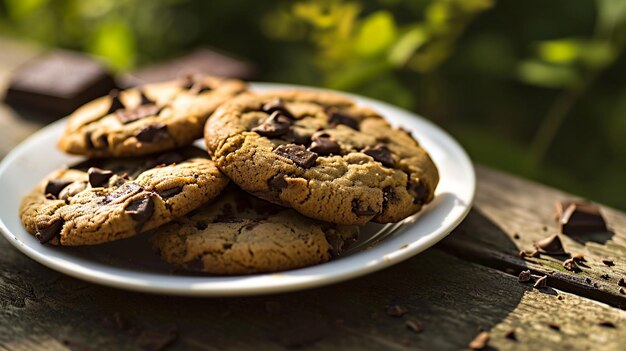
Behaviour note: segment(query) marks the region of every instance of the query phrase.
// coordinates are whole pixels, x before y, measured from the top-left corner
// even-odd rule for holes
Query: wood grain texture
[[[167,350],[184,350],[259,349],[278,350],[294,348],[317,349],[379,350],[434,349],[443,350],[464,348],[481,329],[492,331],[491,345],[505,349],[557,349],[570,344],[573,350],[594,348],[600,340],[604,350],[618,350],[626,335],[626,312],[583,298],[551,289],[540,291],[527,284],[518,283],[516,277],[489,268],[466,262],[437,250],[430,250],[397,266],[369,276],[329,287],[294,293],[261,297],[209,299],[155,296],[100,287],[58,274],[31,261],[2,241],[0,291],[2,312],[0,316],[0,343],[7,350],[139,349],[138,340],[142,332],[175,330],[178,337]],[[398,304],[410,311],[402,317],[391,317],[386,312],[387,307]],[[406,320],[415,318],[422,324],[423,332],[416,333],[406,328]],[[505,333],[515,326],[518,342],[505,339]],[[600,327],[598,323],[606,320],[615,324],[616,328]],[[547,323],[559,323],[561,332],[551,329]],[[122,323],[114,322],[117,313]]]
[[[536,273],[547,275],[552,286],[616,306],[626,307],[626,295],[620,293],[619,278],[626,278],[626,214],[602,205],[601,210],[606,220],[611,232],[575,237],[560,234],[555,217],[555,202],[566,199],[576,199],[576,197],[542,185],[479,166],[477,170],[479,182],[474,208],[464,223],[439,245],[443,249],[457,256],[495,268],[516,274],[523,269],[530,269]],[[544,255],[538,258],[519,258],[520,250],[534,251],[534,242],[553,234],[558,234],[566,251],[572,254],[583,252],[587,262],[579,267],[583,270],[577,273],[568,271],[561,264],[568,256],[555,257]],[[614,260],[615,266],[610,267],[601,262],[606,258]]]

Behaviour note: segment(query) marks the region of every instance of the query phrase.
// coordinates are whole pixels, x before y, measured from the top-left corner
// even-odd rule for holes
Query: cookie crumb
[[[469,343],[469,348],[473,350],[481,350],[485,349],[488,345],[490,339],[490,335],[489,332],[484,331],[480,333]]]
[[[531,278],[531,274],[530,270],[521,271],[518,277],[518,282],[523,282],[521,283],[528,282],[529,282]]]
[[[416,319],[407,319],[405,323],[405,325],[407,328],[415,333],[421,333],[423,330],[422,324]]]

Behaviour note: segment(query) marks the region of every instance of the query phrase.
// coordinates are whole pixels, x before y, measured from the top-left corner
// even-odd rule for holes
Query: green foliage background
[[[36,41],[48,46],[59,46],[88,52],[101,57],[115,70],[125,70],[178,55],[198,46],[213,46],[249,59],[258,65],[261,80],[323,86],[367,95],[413,110],[441,125],[457,137],[476,161],[519,174],[626,210],[626,60],[623,53],[626,40],[626,0],[527,0],[523,1],[469,0],[303,0],[293,1],[91,0],[0,0],[0,33]]]

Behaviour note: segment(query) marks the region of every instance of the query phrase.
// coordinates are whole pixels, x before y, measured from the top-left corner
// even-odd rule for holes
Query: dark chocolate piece
[[[611,267],[615,265],[614,261],[610,259],[602,259],[602,263],[606,265],[607,266]]]
[[[291,119],[295,119],[294,118],[293,114],[287,109],[282,100],[282,99],[277,97],[271,101],[265,104],[261,107],[261,110],[269,114],[274,114],[272,113],[279,112],[283,115]]]
[[[620,278],[618,282],[618,285],[624,287],[626,287],[626,280],[625,282],[624,278]]]
[[[116,88],[115,83],[107,70],[97,61],[84,54],[70,51],[56,50],[26,63],[13,72],[5,98],[7,104],[45,112],[53,117],[67,115],[82,105],[94,99],[107,94],[110,90]]]
[[[131,110],[127,109],[119,110],[116,112],[116,116],[122,123],[126,124],[151,116],[158,115],[161,109],[157,106],[153,104],[148,104],[144,105],[141,105]]]
[[[140,104],[143,105],[154,105],[154,101],[147,97],[147,96],[143,90],[140,90],[140,97],[141,99]]]
[[[105,204],[116,203],[120,200],[124,200],[125,197],[134,195],[144,189],[139,185],[131,182],[132,183],[125,183],[115,190],[109,194],[105,196],[103,201]]]
[[[336,110],[329,110],[329,123],[333,125],[337,125],[341,124],[349,127],[356,130],[359,130],[359,121],[352,116],[348,114],[340,112]]]
[[[158,124],[156,125],[149,125],[143,128],[137,132],[135,136],[139,142],[152,143],[157,142],[171,138],[167,130],[167,126],[162,124]]]
[[[113,176],[113,172],[109,170],[105,170],[94,167],[90,167],[88,170],[89,182],[92,187],[100,187],[106,184],[111,177]]]
[[[64,221],[61,217],[57,217],[50,222],[44,225],[43,227],[37,226],[37,231],[35,236],[40,242],[40,243],[44,244],[48,242],[59,235],[60,235],[64,222]]]
[[[598,232],[606,232],[607,228],[606,223],[600,211],[599,207],[587,202],[575,201],[562,201],[556,204],[557,213],[557,217],[562,233],[570,235],[580,235]]]
[[[340,154],[341,150],[340,145],[336,142],[327,134],[321,134],[317,135],[313,135],[311,139],[312,141],[311,145],[309,148],[309,150],[323,156],[336,154]]]
[[[44,196],[49,194],[57,198],[59,197],[59,193],[67,186],[71,183],[73,182],[71,181],[59,179],[52,179],[51,181],[50,179],[46,185],[44,192]]]
[[[524,270],[526,271],[521,271],[518,277],[518,281],[521,282],[529,282],[531,278],[531,274],[530,270]]]
[[[205,48],[200,48],[188,54],[160,64],[149,66],[133,73],[122,77],[122,86],[127,87],[136,86],[148,83],[158,82],[177,79],[183,74],[188,75],[198,74],[237,78],[247,80],[251,80],[255,78],[255,67],[247,61]],[[192,84],[185,89],[191,89]]]
[[[139,233],[144,224],[148,221],[154,212],[154,194],[150,193],[142,197],[131,202],[126,206],[125,211],[128,215],[129,214],[135,223],[136,231]]]
[[[569,258],[571,259],[568,259],[563,262],[563,266],[566,270],[574,272],[581,272],[581,270],[578,266],[574,258]]]
[[[358,216],[372,216],[377,214],[377,212],[372,209],[368,207],[367,209],[361,209],[361,201],[357,199],[353,199],[352,204],[352,212]]]
[[[557,324],[552,322],[548,322],[547,324],[549,328],[554,330],[556,331],[560,331],[560,326]]]
[[[293,161],[298,166],[306,169],[312,167],[316,162],[318,156],[314,153],[307,150],[302,146],[293,144],[286,145],[279,145],[275,150],[274,148],[274,153],[289,159]]]
[[[288,184],[285,178],[287,176],[283,174],[277,174],[268,181],[268,185],[270,189],[279,191],[283,189],[287,188]]]
[[[610,321],[601,321],[597,324],[600,326],[610,328],[614,328],[616,327],[614,323]]]
[[[272,138],[281,136],[288,132],[292,122],[290,118],[284,115],[279,111],[275,111],[262,123],[256,127],[251,130],[263,136]]]
[[[562,245],[562,243],[558,235],[554,234],[535,243],[535,246],[539,252],[550,255],[562,255],[566,254]]]
[[[509,339],[510,340],[517,341],[517,338],[515,333],[516,331],[514,327],[513,329],[511,329],[505,333],[505,338]]]
[[[427,189],[423,182],[419,181],[417,183],[411,182],[410,177],[407,186],[407,190],[414,198],[413,204],[417,204],[419,203],[422,204],[426,201],[426,197]]]
[[[394,162],[391,153],[386,146],[382,144],[379,144],[373,147],[367,147],[361,151],[372,158],[376,161],[382,163],[386,167],[394,167]]]
[[[165,200],[166,200],[182,192],[183,187],[182,186],[178,186],[176,187],[175,187],[158,192],[158,195]]]

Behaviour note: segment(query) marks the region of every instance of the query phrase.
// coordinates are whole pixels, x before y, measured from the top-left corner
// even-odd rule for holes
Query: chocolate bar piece
[[[606,223],[598,207],[588,202],[576,201],[561,201],[556,204],[557,219],[563,234],[574,235],[586,234],[600,232],[606,232],[607,228]]]
[[[22,107],[43,112],[47,114],[58,116],[69,114],[80,106],[93,99],[107,94],[110,90],[116,87],[114,80],[104,67],[95,60],[79,53],[69,51],[55,50],[24,64],[14,71],[5,98],[6,103],[18,107]]]
[[[176,58],[167,62],[147,67],[133,73],[127,74],[120,78],[120,85],[124,88],[128,88],[144,84],[177,79],[186,74],[207,74],[222,77],[243,79],[244,80],[252,80],[255,76],[255,67],[250,63],[210,49],[204,48],[200,48],[184,56]]]

